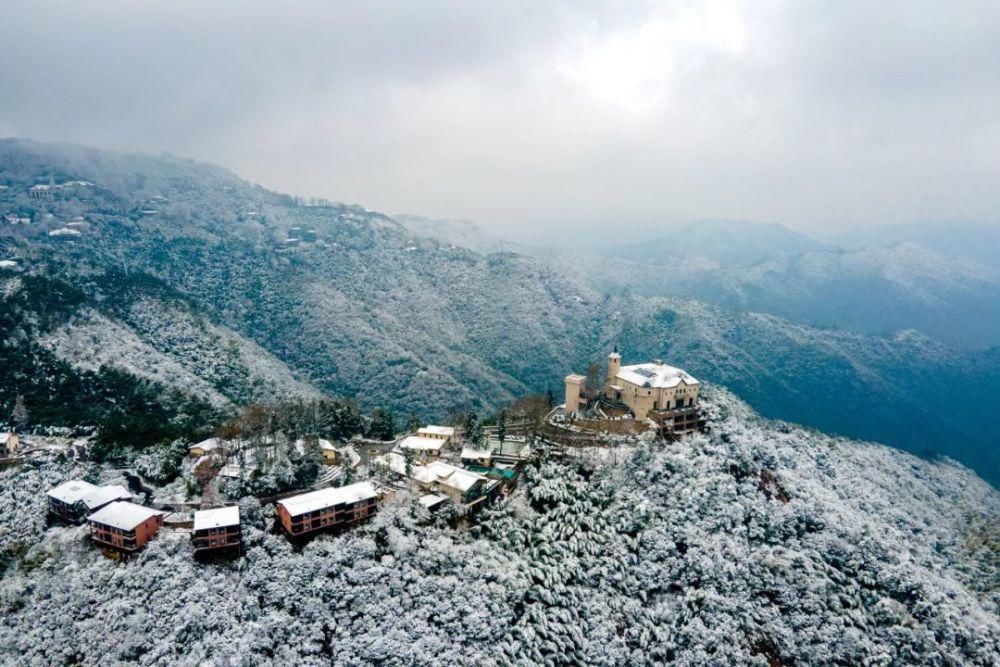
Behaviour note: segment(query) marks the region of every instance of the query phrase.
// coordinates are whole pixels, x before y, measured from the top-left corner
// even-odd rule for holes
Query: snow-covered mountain
[[[460,664],[781,665],[804,664],[995,665],[1000,659],[996,547],[1000,522],[1000,493],[952,461],[931,462],[882,446],[835,438],[780,422],[765,421],[729,393],[707,387],[705,398],[711,432],[665,446],[633,442],[602,464],[590,456],[532,466],[513,497],[469,530],[434,522],[412,495],[400,494],[369,523],[339,536],[321,535],[299,551],[271,530],[274,509],[243,504],[245,553],[237,564],[198,564],[192,558],[186,534],[165,529],[139,556],[123,564],[109,560],[86,542],[86,528],[45,527],[44,490],[81,470],[58,458],[0,472],[0,550],[4,555],[0,592],[0,661],[12,664],[150,665],[159,664]]]
[[[493,407],[528,392],[560,391],[562,377],[603,358],[617,341],[632,359],[670,358],[706,380],[726,383],[770,416],[791,418],[836,432],[881,440],[915,451],[942,451],[972,465],[990,480],[1000,480],[993,433],[978,426],[990,416],[997,390],[1000,356],[994,351],[958,353],[915,333],[867,336],[796,324],[780,318],[651,297],[630,291],[596,289],[577,276],[525,254],[506,252],[483,254],[417,235],[393,219],[361,207],[295,199],[248,183],[217,167],[174,158],[122,154],[9,140],[0,145],[0,209],[30,223],[0,226],[0,258],[19,262],[12,275],[48,276],[72,284],[92,310],[45,333],[39,343],[81,366],[108,360],[103,341],[120,345],[119,364],[182,388],[209,387],[239,402],[216,385],[239,391],[245,379],[264,375],[262,394],[314,390],[355,399],[368,409],[385,404],[399,412],[441,417],[454,408]],[[107,286],[127,273],[138,286],[127,307],[118,305]],[[0,411],[8,415],[19,387],[10,380],[0,385]],[[942,402],[942,387],[960,387],[961,399]],[[238,374],[218,367],[234,348]],[[30,189],[37,183],[53,185],[41,196]],[[77,230],[79,234],[48,235],[59,229]]]
[[[945,343],[967,349],[983,349],[1000,344],[1000,269],[963,257],[948,256],[918,244],[905,242],[887,246],[850,249],[826,249],[795,253],[775,252],[749,265],[719,261],[695,254],[665,255],[662,260],[641,259],[643,255],[617,257],[612,264],[598,257],[556,256],[555,263],[573,272],[594,287],[603,290],[634,290],[645,295],[688,297],[735,309],[765,312],[814,326],[840,328],[861,333],[891,335],[900,330],[916,329]]]
[[[443,219],[433,219],[410,214],[397,214],[392,217],[416,236],[434,239],[443,243],[466,248],[484,254],[503,252],[524,252],[522,245],[489,233],[473,222],[465,220]]]

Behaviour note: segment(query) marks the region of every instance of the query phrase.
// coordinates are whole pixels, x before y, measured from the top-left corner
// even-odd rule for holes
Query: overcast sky
[[[160,151],[216,162],[255,182],[283,191],[359,203],[377,210],[469,219],[515,239],[574,234],[574,230],[674,223],[707,218],[771,221],[807,229],[914,220],[957,219],[1000,221],[1000,4],[994,0],[937,2],[728,0],[701,2],[430,2],[82,1],[6,0],[0,20],[0,135],[69,141],[117,149]]]

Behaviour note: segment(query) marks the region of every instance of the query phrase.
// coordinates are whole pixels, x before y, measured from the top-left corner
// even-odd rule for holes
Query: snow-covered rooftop
[[[284,507],[291,517],[343,504],[350,504],[377,497],[374,485],[369,481],[363,481],[343,487],[323,489],[287,498],[278,502],[280,506]]]
[[[199,449],[208,452],[216,450],[223,445],[223,442],[218,438],[213,437],[202,441],[190,446],[188,450]]]
[[[464,493],[470,489],[477,483],[481,481],[488,481],[487,477],[441,461],[422,466],[412,468],[413,478],[423,483],[437,483],[457,489]]]
[[[83,498],[86,494],[91,493],[99,487],[88,482],[81,480],[70,480],[59,485],[48,491],[46,495],[66,503],[73,503]]]
[[[426,494],[419,497],[419,501],[425,508],[430,509],[444,502],[448,501],[448,497],[437,494]]]
[[[430,425],[418,429],[417,434],[420,435],[428,435],[442,437],[453,437],[455,434],[455,428],[449,426]]]
[[[239,506],[226,507],[199,511],[194,512],[194,520],[193,529],[196,531],[222,527],[237,526],[240,524]]]
[[[99,486],[94,493],[82,499],[84,503],[88,508],[93,509],[104,505],[113,501],[117,501],[131,499],[133,496],[127,489],[119,485]]]
[[[470,447],[464,447],[461,453],[461,457],[463,460],[468,459],[473,459],[477,460],[482,459],[489,459],[492,455],[492,451],[489,449],[478,449]]]
[[[320,449],[323,450],[336,451],[336,448],[331,441],[324,439],[317,439],[317,443]],[[301,438],[296,440],[294,444],[295,449],[300,453],[304,453],[305,450],[306,440]]]
[[[425,451],[439,451],[445,444],[445,440],[438,438],[419,436],[408,436],[401,441],[399,447],[406,449]]]
[[[672,388],[681,384],[692,385],[700,384],[697,380],[685,371],[669,365],[660,363],[647,363],[634,365],[624,366],[618,371],[616,378],[640,387],[659,388]]]
[[[400,475],[405,475],[406,465],[406,461],[404,456],[398,453],[391,452],[387,454],[371,460],[374,465],[387,467],[393,472]]]
[[[69,480],[48,491],[47,495],[60,501],[71,505],[77,502],[82,502],[87,508],[91,509],[99,507],[113,501],[131,499],[133,495],[121,485],[98,486],[82,480]]]
[[[68,236],[80,236],[81,232],[77,229],[65,227],[49,231],[48,235],[51,237]]]
[[[166,513],[129,502],[119,501],[110,504],[88,517],[89,522],[102,524],[125,530],[132,530],[152,517],[159,515],[165,515]]]

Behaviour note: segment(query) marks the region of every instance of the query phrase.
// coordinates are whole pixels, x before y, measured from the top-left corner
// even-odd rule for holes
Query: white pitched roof
[[[58,500],[68,504],[73,504],[81,501],[87,508],[92,509],[116,500],[132,499],[131,493],[123,487],[118,485],[102,486],[97,486],[82,480],[70,480],[48,491],[47,495]]]
[[[372,459],[372,464],[377,465],[386,466],[393,472],[400,475],[405,475],[406,463],[406,459],[402,454],[391,452],[388,454]]]
[[[336,451],[336,449],[332,442],[326,439],[317,439],[317,444],[321,450],[325,450]],[[302,438],[295,440],[294,447],[299,453],[303,453],[305,450],[306,440]]]
[[[417,430],[418,435],[433,435],[451,437],[455,436],[455,428],[450,426],[428,425]]]
[[[425,466],[418,466],[413,468],[413,478],[425,483],[437,483],[457,489],[463,492],[467,491],[480,481],[488,481],[487,477],[441,461],[437,461]]]
[[[83,480],[70,480],[59,485],[48,491],[47,495],[63,502],[71,504],[81,500],[86,494],[91,493],[99,487]]]
[[[444,446],[445,441],[441,439],[421,436],[408,436],[402,440],[399,446],[402,448],[423,451],[438,451]]]
[[[130,500],[133,496],[129,491],[120,485],[100,486],[92,493],[81,499],[89,509],[100,507],[112,501],[125,500]]]
[[[194,522],[193,527],[194,531],[223,527],[240,525],[240,515],[238,506],[232,506],[194,512]]]
[[[492,451],[489,449],[477,449],[470,447],[464,447],[461,453],[461,459],[489,459],[492,455]]]
[[[436,494],[427,494],[420,497],[419,501],[425,508],[429,509],[441,503],[449,500],[447,496]]]
[[[194,444],[189,447],[190,450],[197,448],[207,451],[212,451],[222,446],[222,441],[218,438],[213,437]]]
[[[129,502],[119,501],[110,504],[88,517],[88,521],[107,525],[124,530],[132,530],[150,518],[157,515],[165,515],[166,513]]]
[[[639,387],[660,388],[673,388],[682,383],[689,385],[696,385],[700,383],[685,371],[665,364],[647,363],[635,365],[623,366],[618,372],[616,377]]]
[[[342,504],[349,504],[368,499],[377,497],[374,485],[369,481],[363,481],[343,487],[323,489],[287,498],[278,502],[292,517]]]

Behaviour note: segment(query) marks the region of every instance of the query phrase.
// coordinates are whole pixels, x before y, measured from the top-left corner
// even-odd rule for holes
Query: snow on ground
[[[57,460],[0,472],[0,547],[9,555],[0,586],[0,659],[28,665],[73,662],[84,665],[589,664],[773,665],[778,664],[997,664],[1000,654],[997,539],[1000,493],[952,461],[928,461],[885,447],[831,437],[783,423],[763,421],[732,395],[708,388],[704,394],[712,431],[668,445],[639,444],[625,460],[548,462],[528,468],[515,495],[468,530],[432,520],[413,495],[398,493],[371,522],[339,535],[323,535],[299,550],[271,531],[274,510],[244,501],[245,555],[238,563],[197,564],[185,539],[164,535],[129,563],[104,560],[77,529],[45,529],[41,491],[74,471],[71,464]]]
[[[319,391],[298,380],[287,367],[271,354],[227,329],[211,324],[182,308],[166,308],[160,303],[144,298],[129,308],[127,322],[116,321],[92,309],[83,310],[74,319],[42,337],[40,342],[61,358],[80,368],[94,370],[103,365],[110,365],[208,399],[218,406],[257,400],[272,400],[291,396],[318,397]]]

